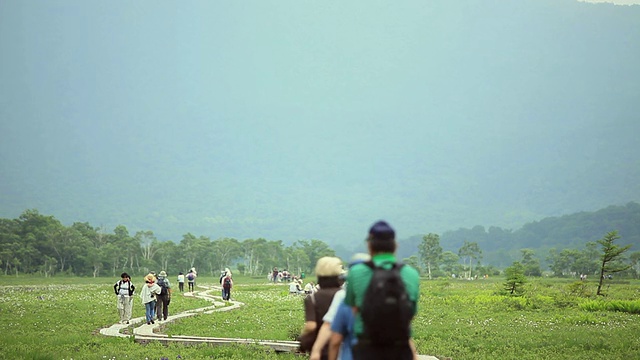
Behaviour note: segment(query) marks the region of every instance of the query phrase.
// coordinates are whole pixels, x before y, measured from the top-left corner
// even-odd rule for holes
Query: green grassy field
[[[474,281],[454,280],[422,281],[418,316],[414,321],[414,335],[419,353],[461,359],[640,359],[640,281],[622,281],[606,287],[607,297],[598,299],[593,294],[597,286],[596,282],[578,283],[572,280],[536,279],[527,284],[526,296],[514,298],[501,293],[501,278]],[[99,334],[99,329],[116,323],[118,319],[112,287],[116,279],[102,278],[49,278],[2,276],[0,280],[0,359],[300,359],[298,355],[269,353],[261,348],[163,345],[155,343],[140,345],[128,339],[106,337]],[[163,331],[170,335],[188,335],[247,338],[269,340],[293,340],[303,325],[302,297],[288,295],[288,287],[266,284],[264,279],[250,279],[236,276],[232,298],[247,304],[239,310],[190,317],[168,324]],[[170,308],[171,313],[207,306],[207,301],[174,295]],[[136,296],[133,317],[144,316],[144,309]],[[199,277],[200,284],[214,284],[218,279]]]

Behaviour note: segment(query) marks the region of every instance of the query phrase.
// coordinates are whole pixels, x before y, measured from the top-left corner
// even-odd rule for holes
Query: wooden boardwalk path
[[[215,290],[218,294],[221,289],[220,287],[212,286],[205,286],[197,285],[204,290],[183,293],[184,296],[191,296],[201,298],[210,301],[213,305],[197,309],[185,311],[180,313],[168,316],[167,320],[162,322],[158,321],[154,324],[147,325],[145,317],[140,317],[132,319],[129,324],[122,324],[118,323],[114,324],[109,327],[100,329],[100,333],[105,336],[126,337],[132,336],[123,332],[123,330],[133,327],[133,333],[136,342],[143,343],[147,343],[153,341],[164,343],[171,343],[194,344],[206,343],[212,345],[241,344],[255,344],[271,348],[276,351],[281,352],[296,352],[299,344],[297,341],[267,340],[246,339],[238,338],[223,338],[190,336],[186,335],[182,336],[174,335],[170,336],[154,331],[160,328],[164,324],[182,318],[191,316],[202,313],[205,314],[221,311],[230,311],[238,308],[244,305],[243,303],[231,300],[227,302],[232,304],[226,307],[220,296],[210,295]],[[438,360],[436,357],[425,355],[418,355],[419,360]]]

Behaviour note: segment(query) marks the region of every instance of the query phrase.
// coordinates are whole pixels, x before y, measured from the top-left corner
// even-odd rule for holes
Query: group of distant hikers
[[[416,349],[411,336],[411,322],[416,313],[419,294],[419,274],[414,268],[397,262],[395,254],[396,249],[395,230],[387,223],[379,220],[370,227],[367,239],[368,254],[361,253],[353,256],[346,270],[343,266],[342,260],[336,257],[323,257],[318,260],[315,267],[317,282],[313,289],[307,292],[304,301],[305,322],[302,332],[298,338],[301,351],[308,353],[310,360],[365,360],[412,360],[417,359]],[[147,324],[152,324],[157,313],[157,320],[167,320],[168,308],[171,298],[171,286],[164,270],[156,277],[154,273],[147,274],[140,296],[145,307]],[[131,318],[131,301],[135,288],[128,274],[123,273],[120,280],[113,286],[118,299],[118,307],[121,322],[128,324]],[[219,281],[222,286],[222,297],[225,301],[230,299],[233,282],[231,271],[227,267],[220,275]],[[177,277],[181,292],[186,278],[192,292],[197,274],[194,268],[185,275],[181,273]]]
[[[172,288],[171,283],[167,276],[167,272],[163,270],[157,275],[152,271],[144,277],[145,284],[140,292],[140,296],[142,303],[145,307],[145,316],[147,324],[155,324],[155,321],[167,321],[169,311],[168,308],[171,302]],[[121,279],[114,284],[114,291],[117,297],[117,307],[120,318],[120,323],[125,324],[129,324],[132,316],[133,296],[136,288],[132,282],[129,274],[125,272],[121,274]],[[191,268],[186,275],[180,272],[177,277],[180,292],[184,292],[184,284],[186,279],[190,293],[194,291],[197,276],[197,272],[195,268]],[[223,300],[230,300],[231,288],[233,284],[231,271],[227,267],[221,274],[220,279],[220,283],[223,287],[222,296]]]

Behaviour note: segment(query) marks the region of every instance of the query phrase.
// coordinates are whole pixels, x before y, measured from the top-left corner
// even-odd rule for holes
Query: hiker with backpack
[[[323,324],[323,318],[329,308],[334,296],[340,289],[341,284],[340,275],[343,274],[342,260],[336,257],[321,257],[316,264],[315,272],[320,286],[320,290],[306,297],[304,301],[305,317],[305,323],[302,333],[299,338],[301,351],[307,352],[311,351],[316,340],[319,331]],[[328,346],[323,346],[320,352],[321,354],[320,359],[327,359],[328,355]]]
[[[157,300],[156,311],[158,321],[167,320],[168,316],[168,307],[170,302],[171,296],[171,285],[166,273],[163,269],[160,273],[157,278],[157,284],[161,290],[157,296]]]
[[[195,280],[197,276],[194,270],[195,269],[190,269],[186,276],[186,280],[187,278],[189,292],[193,292],[194,290]]]
[[[395,255],[396,247],[395,232],[387,222],[379,221],[372,225],[366,239],[371,261],[355,265],[350,269],[347,280],[345,303],[353,308],[355,313],[354,332],[358,340],[352,350],[354,359],[381,360],[410,360],[416,358],[415,348],[411,339],[411,322],[417,311],[417,304],[419,296],[419,273],[414,268],[397,262]]]
[[[345,293],[344,284],[341,289],[334,296],[332,302],[327,312],[323,318],[323,323],[312,349],[310,356],[310,360],[317,360],[321,359],[321,350],[329,343],[328,360],[352,360],[353,358],[351,349],[356,341],[353,331],[354,316],[351,308],[344,303]],[[349,269],[356,264],[370,260],[370,255],[363,253],[354,254],[349,264]],[[340,276],[344,279],[346,274]]]
[[[220,283],[222,286],[222,299],[226,301],[230,301],[230,295],[231,289],[233,286],[232,274],[230,270],[231,269],[225,268],[224,274],[220,276]]]
[[[133,298],[135,287],[132,283],[129,275],[125,272],[121,274],[121,280],[117,281],[114,286],[115,293],[118,299],[117,306],[118,311],[120,316],[120,323],[128,324],[131,319],[132,310]]]

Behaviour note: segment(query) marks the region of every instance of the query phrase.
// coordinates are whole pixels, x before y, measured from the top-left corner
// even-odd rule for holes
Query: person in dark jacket
[[[314,344],[306,344],[305,338],[316,338],[319,331],[323,324],[323,318],[329,308],[335,294],[343,283],[340,277],[343,273],[342,260],[336,257],[323,257],[318,260],[315,270],[320,290],[306,297],[304,301],[305,317],[305,322],[301,337],[301,346],[303,351],[310,352]],[[325,360],[328,358],[328,346],[324,345],[322,349],[320,359]]]
[[[119,313],[120,319],[120,323],[128,324],[131,319],[132,313],[133,296],[135,289],[135,287],[131,281],[130,276],[125,272],[121,274],[121,280],[117,281],[114,286],[115,295],[117,296],[117,308]]]

